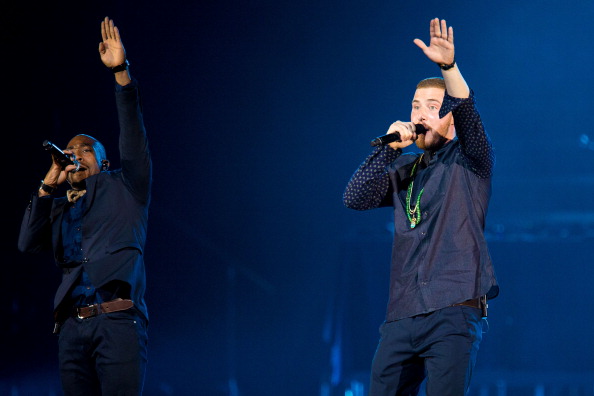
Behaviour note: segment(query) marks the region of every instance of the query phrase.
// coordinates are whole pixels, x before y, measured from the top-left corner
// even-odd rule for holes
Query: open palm
[[[102,41],[99,45],[99,51],[102,62],[108,67],[112,68],[121,64],[125,61],[125,51],[120,36],[118,28],[114,24],[107,16],[101,24],[101,29]]]
[[[422,49],[425,55],[432,61],[439,64],[451,64],[454,60],[454,43],[453,28],[451,27],[447,28],[446,21],[436,18],[430,21],[430,42],[428,47],[421,39],[415,39],[414,42],[418,47]]]

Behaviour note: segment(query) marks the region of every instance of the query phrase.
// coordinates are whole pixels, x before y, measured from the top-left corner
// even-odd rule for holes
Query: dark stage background
[[[0,395],[59,395],[55,338],[52,334],[52,297],[60,278],[49,254],[31,258],[16,251],[20,219],[29,198],[51,163],[41,144],[47,138],[63,147],[75,133],[89,133],[104,142],[113,167],[118,167],[117,130],[112,78],[97,55],[101,19],[108,14],[119,25],[134,75],[142,85],[146,124],[154,157],[154,191],[146,252],[151,337],[145,395],[256,396],[338,395],[362,396],[386,301],[391,221],[389,209],[357,213],[342,207],[341,194],[351,174],[370,151],[369,140],[384,133],[392,121],[409,118],[411,100],[417,80],[440,73],[411,41],[417,37],[427,41],[430,18],[445,18],[455,29],[458,66],[476,93],[478,106],[498,155],[487,231],[502,292],[490,305],[489,329],[482,343],[472,389],[473,395],[592,395],[594,391],[593,295],[594,179],[593,87],[592,2],[534,1],[515,2],[283,1],[141,2],[46,2],[3,5],[4,162],[9,176],[4,185],[4,267],[0,283]]]

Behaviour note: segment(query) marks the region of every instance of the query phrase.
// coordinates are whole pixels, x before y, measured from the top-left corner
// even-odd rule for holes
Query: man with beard
[[[144,297],[146,281],[143,256],[151,191],[151,159],[146,136],[137,81],[130,76],[126,56],[118,28],[107,16],[101,24],[100,58],[115,78],[115,96],[120,127],[119,142],[121,169],[110,170],[104,147],[99,141],[88,135],[78,135],[71,139],[64,152],[75,164],[65,165],[60,160],[60,153],[52,154],[53,162],[26,209],[21,228],[18,245],[20,251],[34,253],[52,247],[55,260],[63,275],[54,299],[55,333],[59,334],[59,367],[64,395],[138,395],[142,393],[147,357],[147,330],[148,316]],[[53,197],[57,187],[67,181],[70,186],[66,197]]]
[[[380,339],[371,367],[370,396],[417,395],[424,378],[428,396],[461,396],[467,393],[482,333],[482,319],[486,317],[487,300],[498,296],[498,287],[484,235],[484,226],[491,189],[491,178],[495,159],[493,149],[475,105],[474,95],[464,80],[454,59],[453,28],[436,18],[430,22],[430,46],[417,38],[414,42],[430,60],[441,67],[442,78],[428,78],[419,83],[413,97],[410,122],[397,121],[390,125],[387,136],[397,133],[400,137],[387,145],[380,145],[360,166],[349,181],[343,197],[344,205],[357,211],[393,205],[395,227],[390,276],[390,288],[385,321],[380,328]],[[403,153],[403,149],[415,142],[421,153]]]

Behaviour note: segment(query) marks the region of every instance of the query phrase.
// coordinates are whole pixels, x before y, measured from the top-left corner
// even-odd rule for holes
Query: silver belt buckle
[[[84,317],[80,316],[80,309],[82,308],[77,308],[77,317],[82,320],[83,319],[84,319],[96,316],[98,312],[98,310],[96,306],[96,304],[93,304],[83,308],[91,308],[90,311],[90,315],[86,317]]]

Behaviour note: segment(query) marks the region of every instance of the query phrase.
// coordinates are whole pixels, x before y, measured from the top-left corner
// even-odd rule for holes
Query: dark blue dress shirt
[[[412,169],[420,154],[412,153],[402,154],[402,150],[394,150],[388,146],[378,147],[360,166],[349,181],[343,196],[344,203],[349,209],[364,210],[386,206],[393,206],[395,226],[390,279],[390,290],[386,316],[387,322],[434,311],[470,299],[485,295],[489,298],[496,297],[499,290],[484,235],[484,227],[491,190],[491,179],[495,158],[492,145],[475,106],[474,94],[471,90],[469,99],[453,98],[446,93],[440,112],[442,119],[449,111],[453,113],[457,137],[435,152],[425,152],[418,170],[411,176]],[[423,188],[420,204],[421,221],[413,228],[406,214],[406,190],[413,179],[415,189],[413,197]]]
[[[82,217],[86,195],[84,195],[64,211],[62,222],[62,237],[64,252],[64,261],[68,263],[68,267],[74,267],[82,264],[84,255],[82,249]],[[91,282],[86,271],[83,267],[77,284],[74,285],[70,294],[71,307],[82,307],[116,299],[122,292],[122,284],[119,282],[112,282],[97,289]]]

